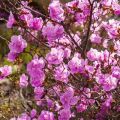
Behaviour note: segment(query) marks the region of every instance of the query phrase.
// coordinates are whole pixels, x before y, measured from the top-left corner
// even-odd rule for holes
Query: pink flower
[[[43,110],[38,118],[38,120],[56,120],[54,118],[54,114],[51,112]]]
[[[71,73],[75,74],[73,73],[79,73],[80,71],[80,73],[84,72],[84,70],[85,66],[84,68],[85,63],[84,60],[76,56],[74,56],[68,63],[68,67],[70,68],[71,72]]]
[[[119,30],[119,24],[120,24],[117,20],[111,19],[107,22],[103,22],[102,25],[108,33],[106,34],[108,34],[110,39],[114,39],[119,37],[118,28]]]
[[[100,61],[108,62],[108,58],[110,63],[110,55],[109,51],[105,50],[103,51],[101,51],[99,58]]]
[[[70,58],[71,53],[71,49],[70,49],[66,47],[64,50],[64,57],[68,59],[69,58]]]
[[[12,73],[12,67],[7,65],[6,65],[2,67],[0,67],[0,80],[3,79],[8,76]]]
[[[109,74],[101,75],[103,74],[99,75],[96,77],[96,81],[100,84],[101,84],[103,88],[105,91],[109,91],[115,89],[117,87],[118,79]]]
[[[27,71],[29,74],[31,78],[30,77],[30,82],[33,87],[36,87],[41,86],[45,79],[45,75],[43,69],[45,65],[45,63],[43,59],[43,58],[38,59],[38,57],[34,57],[34,59],[29,63],[28,63],[27,67]]]
[[[117,15],[120,15],[120,9],[118,9],[113,12]],[[120,7],[120,6],[119,5],[119,7]]]
[[[65,93],[64,93],[60,96],[60,100],[64,108],[68,108],[72,105],[73,105],[77,104],[78,100],[78,97],[76,96],[74,96],[74,91],[70,86]]]
[[[88,106],[85,104],[84,103],[80,103],[77,107],[77,112],[82,112],[86,110]]]
[[[114,12],[115,15],[120,15],[120,7],[119,3],[115,3],[112,5]]]
[[[23,73],[20,77],[20,79],[19,84],[21,88],[27,87],[28,85],[28,76],[27,76],[24,74]]]
[[[69,108],[68,109],[64,109],[60,110],[59,115],[59,116],[58,120],[70,120],[71,116],[71,112]]]
[[[114,44],[114,49],[120,51],[120,41],[118,40],[114,42],[115,46]]]
[[[95,49],[91,48],[87,53],[87,56],[90,61],[97,61],[99,59],[100,53],[101,52],[99,52]]]
[[[50,3],[49,7],[50,17],[54,20],[58,21],[59,22],[63,21],[65,19],[64,15],[64,11],[61,5],[60,5],[59,1],[52,1],[54,2]]]
[[[101,39],[103,39],[97,34],[92,34],[90,38],[92,43],[100,44],[101,43]]]
[[[42,87],[36,87],[34,88],[35,100],[40,100],[41,98],[44,94],[44,88]]]
[[[56,39],[55,43],[56,42],[58,44],[67,45],[71,45],[71,41],[70,40],[67,36],[64,36],[59,39]]]
[[[76,21],[80,24],[82,24],[86,21],[87,17],[82,13],[76,13],[75,16]]]
[[[113,99],[112,95],[107,95],[108,98],[107,98],[103,104],[105,106],[109,108],[111,107],[111,102],[112,104]]]
[[[15,23],[15,19],[14,16],[10,10],[9,20],[8,18],[7,24],[7,28],[12,28],[13,24]]]
[[[19,120],[31,120],[31,118],[27,115],[29,114],[23,113],[16,119]]]
[[[43,71],[40,71],[36,74],[37,75],[32,77],[32,75],[30,79],[30,83],[33,87],[37,87],[42,85],[45,79],[45,75]]]
[[[50,108],[54,108],[54,101],[48,98],[47,99],[47,106]]]
[[[27,42],[23,39],[21,35],[15,36],[17,35],[15,35],[11,37],[11,41],[9,45],[10,51],[13,53],[19,53],[23,52],[23,51],[27,46]]]
[[[29,10],[24,8],[25,7],[23,7],[20,14],[20,19],[24,21],[28,24],[29,20],[30,20],[34,17],[33,16]]]
[[[103,89],[106,91],[109,91],[115,89],[117,87],[118,79],[117,79],[114,77],[110,75],[108,76],[110,77],[105,78],[103,85]]]
[[[111,107],[111,102],[112,104],[113,99],[112,95],[108,94],[107,96],[107,100],[106,98],[105,102],[102,103],[100,110],[97,114],[97,116],[96,114],[97,120],[101,120],[106,119],[106,115],[107,116],[109,111]]]
[[[39,76],[40,72],[41,73],[43,74],[42,69],[44,68],[45,64],[44,60],[42,59],[44,58],[39,58],[38,57],[34,58],[30,63],[28,63],[27,67],[27,71],[31,77],[35,77]]]
[[[120,79],[120,67],[116,66],[117,67],[113,67],[112,70],[112,76],[118,79]]]
[[[119,40],[115,40],[114,43],[114,48],[117,52],[117,55],[120,56],[120,41]]]
[[[57,24],[58,25],[54,25],[50,22],[48,22],[46,26],[43,27],[42,32],[43,36],[46,37],[47,37],[49,44],[50,44],[56,40],[57,39],[61,39],[59,38],[63,37],[64,29],[63,27]]]
[[[28,1],[21,1],[22,6],[23,6],[27,7],[28,3]]]
[[[7,58],[8,56],[8,60],[12,62],[15,60],[18,55],[18,54],[13,52],[9,52]]]
[[[76,12],[72,9],[70,8],[77,8],[79,3],[79,1],[75,0],[72,1],[67,3],[66,2],[66,7],[68,12],[71,13],[75,14],[73,13]]]
[[[106,48],[108,47],[108,43],[109,39],[105,39],[103,42],[103,47]]]
[[[101,0],[101,2],[103,5],[108,7],[112,5],[112,0]]]
[[[47,60],[49,64],[60,64],[63,60],[64,56],[64,52],[63,49],[59,48],[51,48],[51,50],[46,56],[46,60]]]
[[[68,69],[67,65],[63,64],[59,65],[61,66],[56,67],[54,71],[55,71],[54,75],[56,80],[57,80],[67,83],[68,81],[68,77],[70,74],[69,70]]]
[[[88,73],[93,74],[95,70],[94,67],[95,66],[86,65],[85,68],[88,72]]]
[[[90,9],[89,6],[88,8],[89,4],[87,0],[86,1],[80,0],[82,1],[76,1],[76,5],[75,6],[77,5],[77,9],[78,8],[83,12],[77,12],[75,13],[75,17],[76,21],[80,24],[84,24],[82,23],[86,22],[87,18],[90,13]]]
[[[32,109],[30,113],[31,118],[34,118],[35,117],[37,113],[36,109]]]
[[[11,43],[10,41],[9,46],[10,52],[8,54],[8,60],[12,61],[13,62],[15,60],[19,53],[23,52],[23,51],[27,46],[27,42],[23,39],[21,35],[17,35],[19,36],[15,35],[11,37]]]
[[[43,22],[42,18],[32,18],[34,19],[30,19],[28,22],[28,27],[29,27],[34,30],[40,30],[42,28]]]

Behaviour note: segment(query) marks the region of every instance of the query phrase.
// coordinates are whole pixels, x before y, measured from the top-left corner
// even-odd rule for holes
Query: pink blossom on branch
[[[40,30],[41,29],[43,25],[43,21],[42,18],[32,18],[34,19],[30,19],[28,22],[28,27],[29,27],[34,30]]]
[[[54,1],[50,3],[49,8],[48,8],[50,13],[50,17],[54,20],[58,21],[59,22],[64,21],[65,17],[64,15],[64,11],[59,1]]]
[[[13,14],[10,10],[10,14],[7,22],[7,28],[12,28],[13,26],[14,23],[15,25],[15,19]]]
[[[64,28],[61,26],[57,24],[55,25],[52,24],[54,23],[48,22],[47,23],[44,27],[43,26],[42,33],[45,38],[46,36],[48,40],[48,44],[49,42],[50,46],[53,45],[57,38],[58,39],[59,39],[63,37],[64,33]]]
[[[19,84],[21,88],[24,88],[28,86],[28,76],[27,76],[24,74],[23,73],[20,77],[20,79]]]
[[[43,110],[38,118],[38,120],[56,120],[54,118],[54,114],[51,112]]]
[[[64,64],[59,65],[61,66],[56,67],[54,71],[55,71],[54,75],[55,79],[60,81],[63,82],[67,83],[69,79],[68,78],[70,74],[69,69],[68,71],[68,66]]]
[[[23,39],[21,35],[15,36],[17,35],[15,35],[11,37],[11,41],[9,45],[9,47],[10,51],[14,53],[18,53],[23,52],[23,51],[27,46],[27,42]]]
[[[62,62],[64,58],[64,50],[60,48],[51,48],[51,50],[46,56],[46,60],[47,60],[49,64],[58,64],[62,63]]]
[[[8,76],[12,73],[12,67],[7,65],[6,65],[2,67],[0,67],[0,80],[1,80]]]

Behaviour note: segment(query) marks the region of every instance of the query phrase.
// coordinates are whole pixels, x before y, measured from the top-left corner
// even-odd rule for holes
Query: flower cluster
[[[21,35],[17,35],[19,36],[15,35],[11,37],[11,42],[9,43],[9,47],[10,51],[8,55],[8,59],[11,61],[14,61],[18,54],[22,52],[23,52],[23,51],[27,46],[27,42],[23,39]]]
[[[36,10],[32,9],[27,2],[22,1],[18,8],[19,12],[18,17],[18,21],[21,25],[18,24],[20,35],[13,35],[9,44],[10,53],[8,53],[8,59],[13,62],[19,54],[23,52],[24,54],[24,49],[28,46],[27,52],[32,58],[27,61],[23,62],[24,70],[20,68],[22,74],[20,77],[19,84],[20,88],[24,88],[26,89],[30,88],[31,92],[31,97],[33,105],[36,109],[30,110],[20,115],[16,118],[12,118],[11,120],[65,120],[76,119],[87,120],[85,119],[94,120],[92,119],[101,120],[107,120],[111,114],[111,117],[115,116],[113,111],[118,111],[120,100],[118,97],[120,88],[120,22],[118,18],[120,14],[120,6],[118,0],[73,0],[70,2],[63,4],[58,0],[53,0],[48,7],[48,15],[45,15]],[[7,67],[8,68],[0,68],[1,78],[8,76],[11,72],[11,68]],[[13,15],[11,11],[9,18],[7,22],[7,27],[12,29],[15,20]],[[24,37],[27,41],[23,40]]]
[[[30,82],[33,87],[36,87],[41,86],[45,79],[45,75],[43,69],[45,65],[43,58],[39,58],[35,56],[35,57],[27,66],[27,72],[29,73],[30,77]]]

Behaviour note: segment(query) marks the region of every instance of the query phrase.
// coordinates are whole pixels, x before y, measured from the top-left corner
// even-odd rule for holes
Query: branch
[[[89,19],[88,28],[85,40],[83,44],[83,55],[82,53],[83,57],[84,59],[85,57],[86,51],[88,44],[89,46],[90,41],[89,40],[90,30],[92,22],[92,20],[93,8],[94,0],[91,4],[90,0],[88,0],[90,4],[91,8],[90,11],[90,15]]]
[[[23,7],[41,16],[42,17],[44,17],[49,20],[55,23],[63,26],[65,30],[65,31],[69,36],[72,41],[81,52],[82,50],[80,46],[79,46],[70,33],[64,24],[58,22],[53,20],[47,16],[37,11],[30,8],[31,7],[25,7],[25,6]],[[20,2],[19,3],[22,5]]]
[[[0,39],[5,40],[6,43],[9,43],[9,40],[8,40],[2,36],[0,34]]]
[[[81,53],[82,52],[82,48],[79,46],[70,33],[64,24],[63,25],[65,31],[69,36],[71,40],[76,46],[80,52]]]

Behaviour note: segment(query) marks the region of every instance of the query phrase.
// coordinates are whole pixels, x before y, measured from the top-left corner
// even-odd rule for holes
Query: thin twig
[[[8,40],[2,36],[0,34],[0,37],[3,41],[4,39],[6,43],[9,43],[9,40]]]
[[[69,36],[72,41],[76,46],[79,50],[80,51],[82,52],[82,48],[79,46],[70,33],[64,24],[63,25],[65,31]]]

